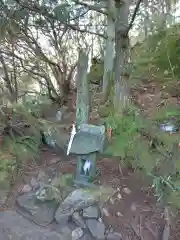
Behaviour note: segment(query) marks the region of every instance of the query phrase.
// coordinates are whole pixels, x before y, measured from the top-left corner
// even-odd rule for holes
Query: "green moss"
[[[99,84],[99,86],[102,82],[103,76],[103,71],[104,65],[103,67],[103,62],[98,62],[100,63],[92,63],[90,71],[88,75],[88,80],[89,82],[95,84]]]
[[[168,202],[174,207],[177,209],[180,209],[180,193],[178,192],[172,191],[169,196],[168,198]]]
[[[93,188],[83,188],[82,191],[86,193],[89,193],[92,198],[96,200],[101,204],[103,204],[111,197],[115,194],[115,190],[113,188],[105,186],[96,186]]]
[[[101,118],[105,118],[109,116],[111,112],[111,107],[109,106],[100,106],[99,109],[99,115]]]

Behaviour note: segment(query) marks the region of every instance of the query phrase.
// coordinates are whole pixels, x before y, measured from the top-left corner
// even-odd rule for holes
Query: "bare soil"
[[[164,216],[164,207],[157,204],[157,202],[150,184],[147,178],[145,178],[141,172],[135,172],[131,169],[124,169],[119,166],[119,159],[115,158],[106,158],[100,157],[97,163],[97,167],[100,173],[97,179],[98,183],[104,185],[111,186],[117,190],[115,195],[110,198],[103,207],[106,211],[106,216],[104,216],[104,221],[110,226],[122,234],[124,240],[180,240],[180,211],[175,215],[170,214],[170,238],[168,238],[168,233],[163,237],[166,222]],[[40,170],[49,166],[62,173],[74,173],[76,166],[76,160],[60,154],[57,155],[47,148],[43,148],[41,151],[39,164],[32,163],[26,164],[20,177],[13,182],[11,192],[6,203],[6,208],[13,208],[15,199],[19,189],[25,184],[28,177],[30,178]],[[152,116],[159,107],[164,104],[161,99],[160,92],[156,90],[156,87],[150,87],[146,86],[144,91],[134,91],[134,98],[146,114],[148,116]],[[66,130],[69,130],[69,124],[73,123],[74,114],[72,113]],[[173,101],[177,104],[177,99],[173,98],[168,98],[168,101]],[[71,106],[73,107],[74,102]]]

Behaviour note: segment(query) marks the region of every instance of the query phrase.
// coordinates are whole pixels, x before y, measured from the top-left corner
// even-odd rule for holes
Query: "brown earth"
[[[117,190],[115,195],[113,196],[105,203],[104,208],[106,211],[104,218],[105,222],[121,233],[124,240],[176,240],[180,239],[180,212],[175,215],[169,214],[171,238],[168,238],[168,231],[163,230],[167,230],[164,211],[164,207],[157,204],[156,199],[153,194],[153,191],[147,178],[145,178],[141,172],[135,172],[131,169],[121,169],[117,158],[105,158],[101,157],[96,164],[100,173],[97,180],[99,184],[107,185],[111,186]],[[12,190],[10,193],[5,208],[13,208],[14,204],[14,200],[18,192],[22,185],[25,184],[25,179],[31,177],[41,169],[45,168],[48,166],[55,168],[62,173],[74,173],[76,166],[76,159],[68,158],[62,154],[58,155],[49,150],[50,149],[42,148],[40,156],[40,164],[36,165],[31,163],[25,165],[21,176],[12,183]],[[152,86],[146,86],[144,90],[141,91],[136,89],[134,92],[134,97],[136,101],[146,114],[146,115],[151,116],[162,103],[161,93]],[[168,97],[165,102],[172,101],[177,102],[177,99]],[[69,121],[69,124],[73,122],[74,113]],[[163,237],[163,232],[165,233],[165,237]]]

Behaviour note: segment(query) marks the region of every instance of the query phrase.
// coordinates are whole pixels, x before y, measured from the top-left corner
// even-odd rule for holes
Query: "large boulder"
[[[55,200],[49,201],[45,201],[43,202],[39,200],[37,200],[36,192],[33,191],[33,192],[26,193],[18,197],[16,202],[17,204],[17,211],[30,220],[34,222],[38,225],[42,226],[46,226],[52,222],[54,218],[55,213],[58,206],[58,204]]]
[[[0,212],[0,239],[2,240],[6,240],[10,239],[15,240],[24,240],[28,239],[39,240],[69,240],[63,236],[63,235],[53,231],[51,231],[47,229],[41,228],[36,225],[34,225],[26,219],[17,213],[12,211],[7,211],[5,212]]]

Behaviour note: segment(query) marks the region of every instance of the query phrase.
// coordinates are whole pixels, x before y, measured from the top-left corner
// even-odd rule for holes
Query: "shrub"
[[[156,80],[165,82],[169,79],[177,80],[180,76],[180,44],[179,46],[180,38],[180,25],[178,24],[166,29],[162,30],[155,34],[151,36],[145,41],[141,44],[139,44],[133,48],[132,52],[133,70],[132,72],[133,76],[137,75],[156,78]]]

